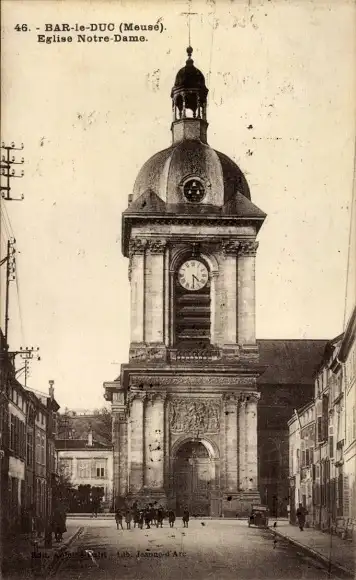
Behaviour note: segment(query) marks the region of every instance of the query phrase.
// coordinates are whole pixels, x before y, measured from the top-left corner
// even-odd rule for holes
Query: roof
[[[235,196],[238,191],[247,198],[251,198],[249,187],[246,179],[242,171],[236,163],[226,155],[212,148],[207,144],[196,138],[185,138],[156,153],[145,162],[138,174],[134,184],[132,199],[135,200],[148,190],[153,190],[165,203],[174,203],[185,202],[180,186],[187,176],[194,175],[202,179],[206,184],[206,194],[205,203],[221,196],[221,202],[216,205],[222,205]]]
[[[323,356],[325,347],[329,341],[325,340],[303,339],[298,340],[292,339],[271,340],[265,339],[261,339],[257,341],[259,347],[260,357],[260,365],[268,367],[258,380],[258,384],[285,384],[302,385],[313,384],[316,372],[319,366]]]
[[[87,440],[88,439],[55,439],[55,446],[57,450],[89,450],[112,450],[112,445],[103,443],[95,440],[93,440],[93,445],[89,446]]]
[[[343,338],[340,349],[339,356],[339,360],[344,363],[347,359],[352,345],[355,341],[356,335],[356,306],[355,306],[349,319]]]

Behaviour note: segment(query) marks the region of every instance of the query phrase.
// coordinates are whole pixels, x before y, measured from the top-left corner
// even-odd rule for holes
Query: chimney
[[[49,395],[52,401],[54,398],[54,380],[49,380]]]
[[[88,441],[87,445],[91,447],[92,445],[93,447],[93,436],[91,428],[88,433]]]

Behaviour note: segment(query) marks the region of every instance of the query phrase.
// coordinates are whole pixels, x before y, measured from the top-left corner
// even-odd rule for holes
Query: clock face
[[[189,179],[184,185],[183,189],[184,195],[187,200],[191,202],[200,202],[204,198],[205,192],[203,184],[199,180],[195,179]]]
[[[208,278],[208,271],[205,265],[200,261],[195,259],[191,259],[183,263],[179,270],[178,275],[179,282],[183,288],[192,291],[196,291],[201,289],[207,284]]]

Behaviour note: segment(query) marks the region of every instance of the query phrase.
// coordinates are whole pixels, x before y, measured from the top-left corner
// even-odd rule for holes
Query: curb
[[[313,557],[321,563],[326,567],[329,567],[330,563],[329,559],[317,551],[280,532],[276,531],[274,528],[268,527],[269,531],[275,536],[277,536],[282,539],[295,546],[299,549],[304,552],[308,555]],[[350,570],[335,562],[331,562],[331,571],[335,571],[340,573],[348,578],[355,578],[354,572]]]
[[[60,557],[67,549],[79,536],[83,532],[84,528],[83,527],[79,527],[62,545],[54,550],[49,562],[48,562],[47,566],[44,567],[43,572],[45,577],[53,575],[56,572],[57,566],[61,561]]]

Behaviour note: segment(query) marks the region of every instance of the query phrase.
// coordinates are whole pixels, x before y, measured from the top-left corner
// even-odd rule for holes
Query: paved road
[[[115,521],[93,520],[77,520],[78,524],[84,527],[83,533],[71,546],[66,560],[61,563],[55,575],[56,580],[98,580],[102,579],[139,580],[167,579],[182,580],[209,580],[288,579],[323,579],[330,578],[322,566],[282,541],[275,542],[272,534],[267,530],[248,528],[246,522],[229,520],[215,521],[207,520],[203,522],[196,520],[190,521],[188,529],[184,529],[179,519],[175,528],[170,529],[166,520],[162,529],[151,528],[142,530],[136,529],[117,531]],[[94,562],[84,550],[93,550]]]

